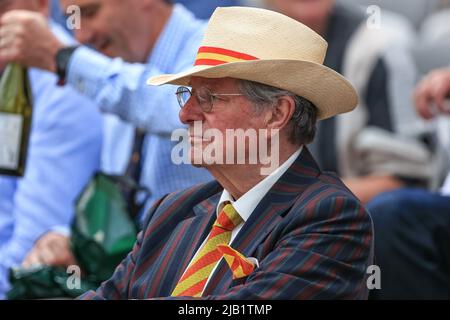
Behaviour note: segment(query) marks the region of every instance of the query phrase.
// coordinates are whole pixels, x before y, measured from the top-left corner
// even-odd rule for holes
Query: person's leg
[[[379,195],[368,204],[367,208],[371,214],[374,224],[375,252],[376,264],[381,268],[381,290],[373,290],[370,298],[379,299],[450,299],[450,198],[421,190],[411,189],[403,189]]]

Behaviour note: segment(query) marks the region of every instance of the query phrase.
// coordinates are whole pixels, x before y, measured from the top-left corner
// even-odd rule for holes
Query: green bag
[[[121,176],[116,176],[97,173],[83,191],[77,201],[75,218],[72,225],[71,244],[73,253],[83,273],[81,277],[81,288],[74,290],[67,289],[67,281],[71,275],[62,268],[50,267],[44,267],[31,270],[12,270],[10,274],[12,289],[8,294],[8,299],[34,299],[56,297],[75,297],[88,290],[97,288],[100,284],[111,276],[117,266],[131,250],[135,242],[138,228],[134,220],[140,208],[144,205],[150,194],[146,188],[140,187],[131,179]],[[126,201],[126,193],[142,191],[145,195],[144,199],[138,204],[129,205]],[[130,208],[136,208],[133,212]]]
[[[74,298],[89,290],[96,289],[99,285],[87,277],[83,277],[79,288],[73,288],[68,285],[70,281],[69,276],[64,268],[60,267],[41,266],[29,269],[18,268],[20,269],[12,269],[10,273],[10,278],[12,289],[8,292],[7,297],[9,300],[28,299]]]
[[[124,194],[131,189],[147,190],[136,185],[133,180],[120,176],[107,175],[98,173],[88,185],[77,202],[75,219],[73,224],[71,241],[73,253],[85,272],[89,275],[95,275],[100,282],[110,277],[115,268],[131,250],[135,242],[138,228],[134,221],[137,212],[129,212],[129,207],[124,198]]]

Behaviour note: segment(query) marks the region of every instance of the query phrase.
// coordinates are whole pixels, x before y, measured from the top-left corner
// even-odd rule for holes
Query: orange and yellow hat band
[[[259,60],[256,57],[246,54],[235,51],[230,50],[216,47],[210,47],[204,46],[199,49],[194,66],[200,65],[204,65],[215,66],[227,63],[244,61]]]

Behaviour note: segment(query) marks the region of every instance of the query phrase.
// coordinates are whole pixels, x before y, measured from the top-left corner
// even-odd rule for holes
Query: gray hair
[[[295,102],[295,110],[290,122],[291,128],[290,141],[295,144],[304,145],[311,143],[313,141],[316,131],[317,114],[318,112],[317,107],[310,101],[289,91],[281,89],[271,86],[251,81],[238,79],[238,86],[241,93],[254,104],[256,112],[261,112],[268,106],[273,106],[277,104],[279,97],[284,96],[289,96],[293,98]]]

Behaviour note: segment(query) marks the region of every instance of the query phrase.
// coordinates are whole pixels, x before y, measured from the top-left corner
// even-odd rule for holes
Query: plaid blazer
[[[260,265],[248,277],[235,280],[223,258],[212,275],[203,295],[205,299],[367,299],[366,270],[373,260],[372,222],[368,213],[357,199],[335,175],[321,172],[308,151],[305,147],[300,156],[275,184],[258,205],[234,240],[232,246],[245,256],[257,258]],[[216,206],[223,188],[214,181],[171,194],[156,202],[149,213],[144,227],[132,251],[117,268],[113,276],[99,287],[96,292],[90,291],[83,295],[81,299],[141,299],[169,297],[192,258],[210,231],[216,216]]]

